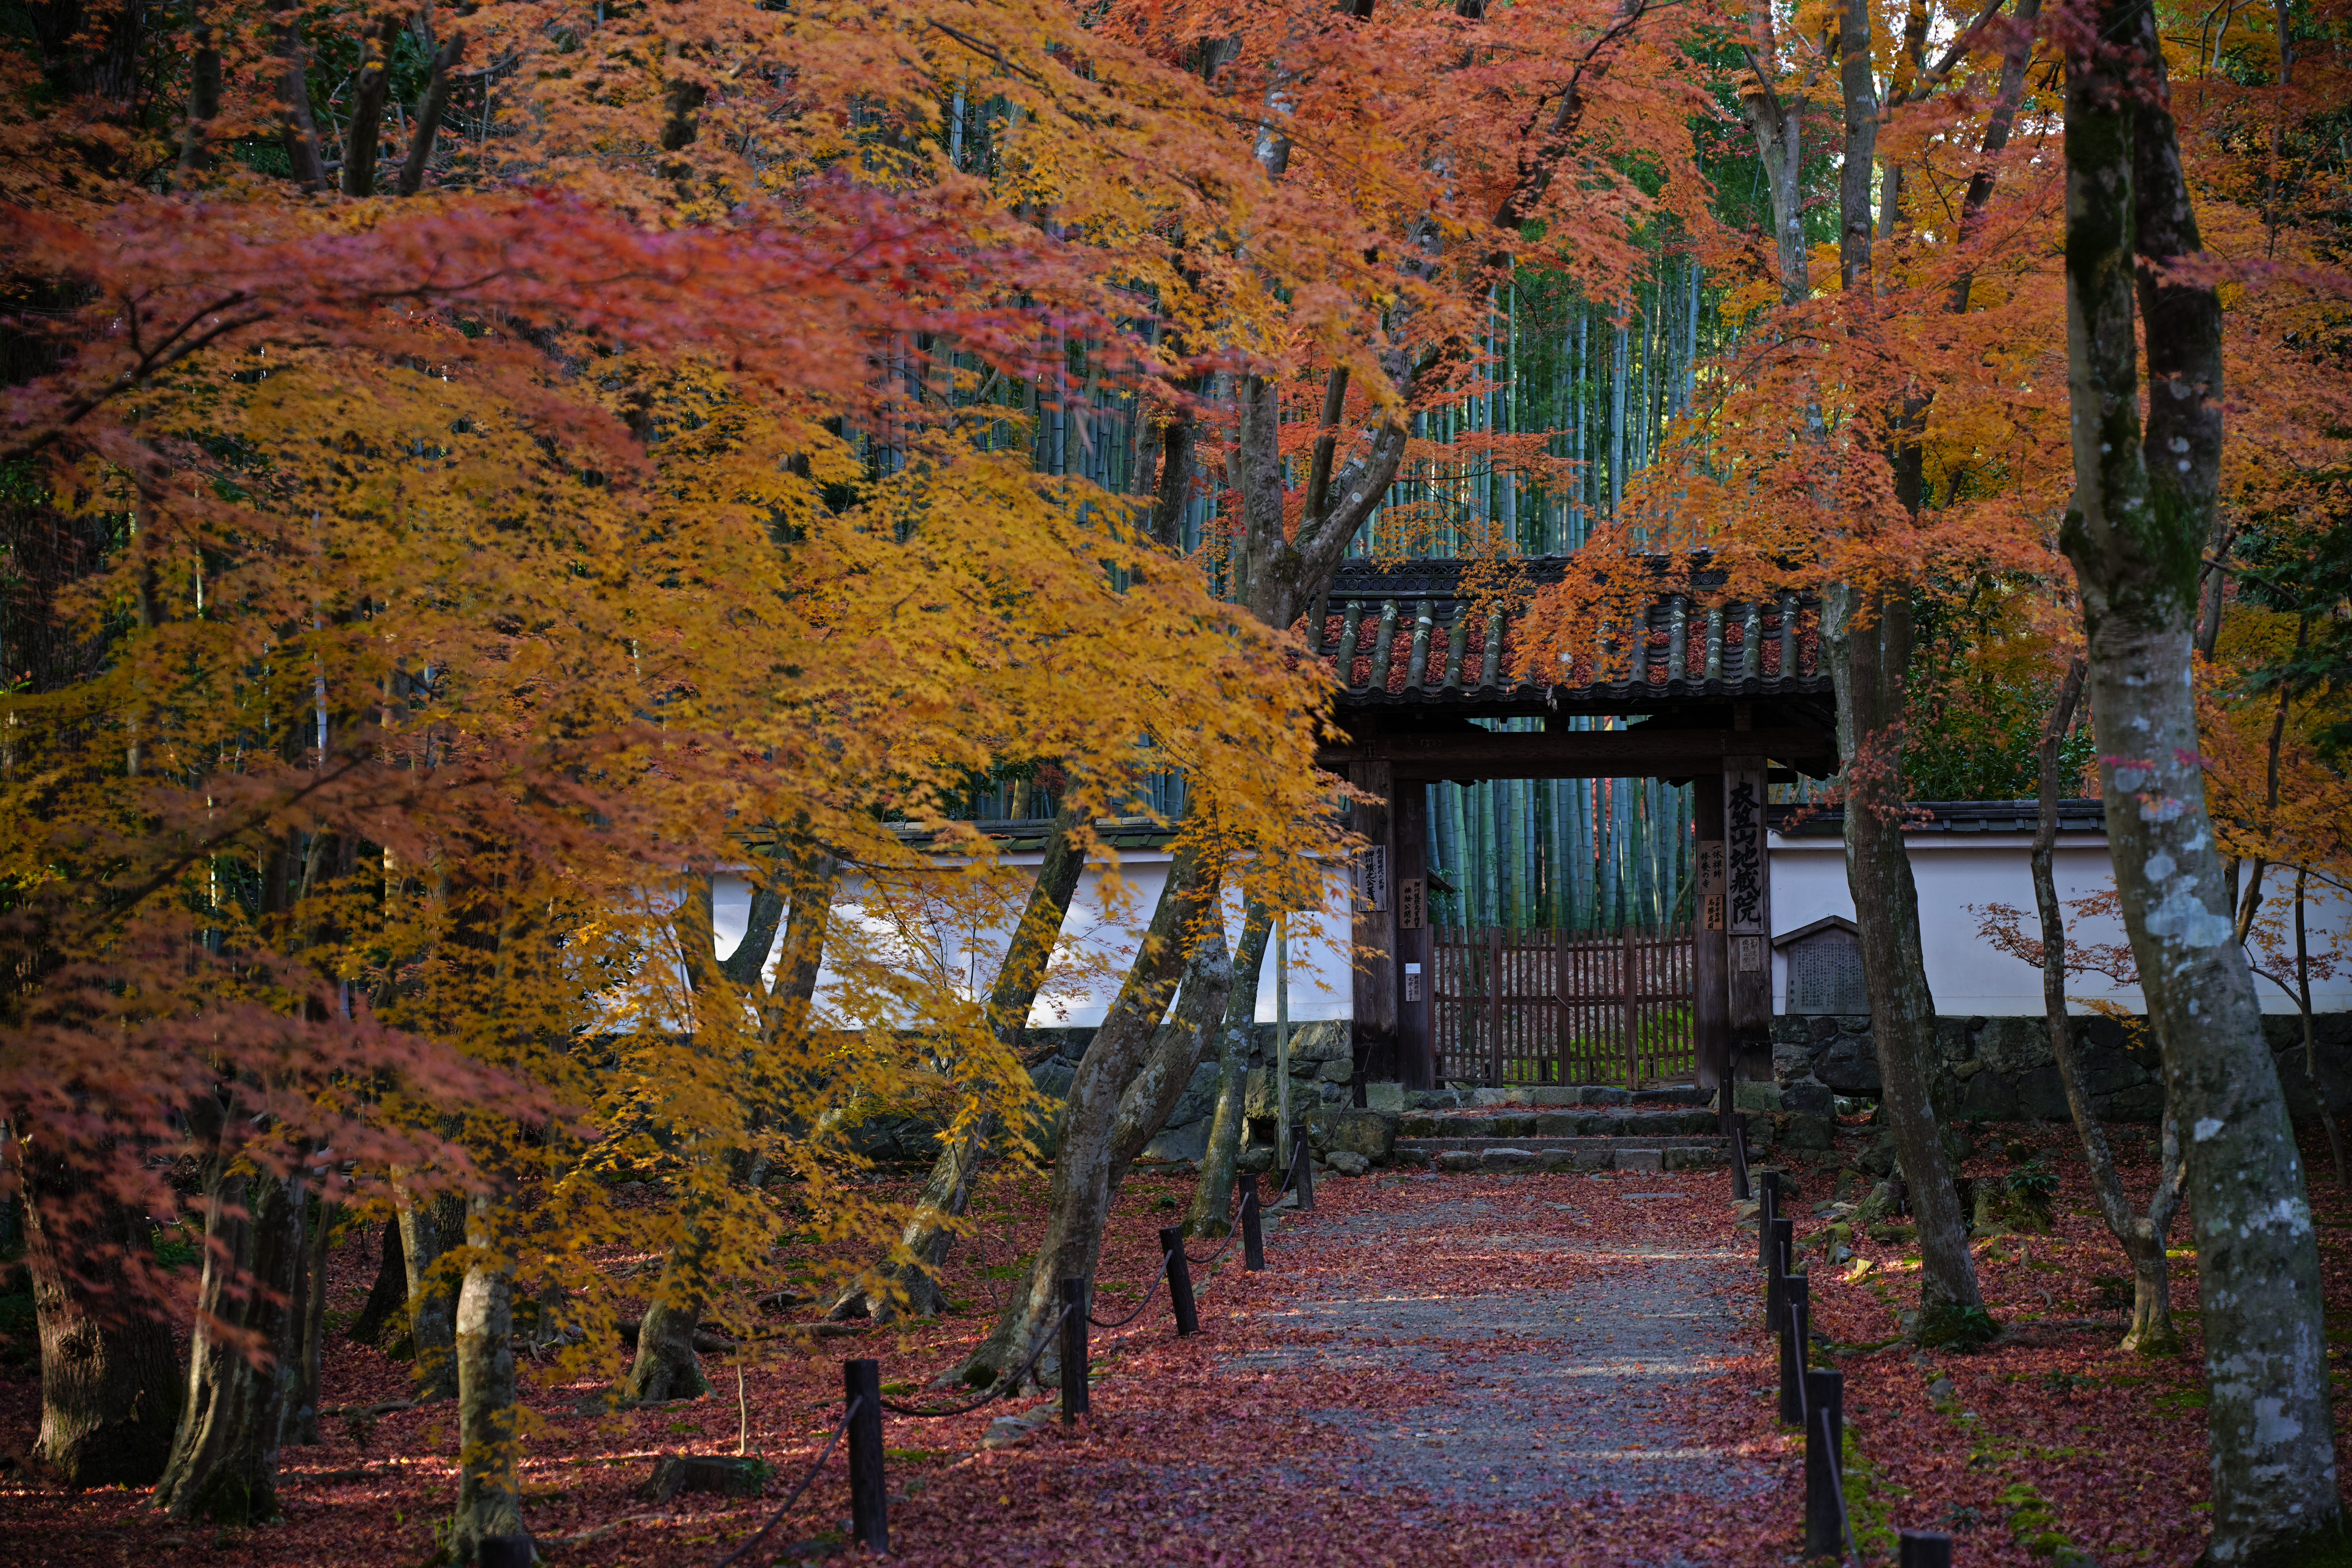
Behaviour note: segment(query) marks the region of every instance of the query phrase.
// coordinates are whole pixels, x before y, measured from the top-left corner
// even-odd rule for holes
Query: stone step
[[[1718,1167],[1729,1163],[1729,1141],[1719,1137],[1685,1134],[1664,1137],[1560,1136],[1512,1139],[1498,1137],[1398,1139],[1393,1158],[1398,1164],[1424,1164],[1446,1171],[1657,1171]]]
[[[1515,1139],[1573,1136],[1664,1137],[1697,1134],[1720,1135],[1720,1124],[1715,1112],[1703,1109],[1675,1110],[1561,1110],[1447,1116],[1409,1112],[1400,1119],[1400,1135],[1413,1138],[1502,1137]]]

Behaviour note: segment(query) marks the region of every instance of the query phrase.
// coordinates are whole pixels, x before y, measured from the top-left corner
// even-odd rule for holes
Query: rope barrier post
[[[1793,1242],[1793,1219],[1775,1217],[1766,1230],[1767,1324],[1769,1331],[1780,1332],[1784,1318],[1783,1305],[1785,1299],[1783,1285]]]
[[[533,1539],[527,1534],[483,1536],[478,1542],[476,1560],[479,1568],[530,1568],[534,1559]]]
[[[1843,1373],[1836,1370],[1818,1369],[1806,1372],[1805,1403],[1811,1413],[1806,1435],[1804,1552],[1808,1556],[1842,1553],[1844,1548],[1843,1512],[1840,1497],[1843,1431]]]
[[[1748,1201],[1752,1195],[1745,1141],[1745,1116],[1734,1114],[1727,1118],[1727,1128],[1732,1161],[1733,1190],[1735,1200]]]
[[[1783,1300],[1784,1331],[1779,1336],[1780,1356],[1780,1417],[1785,1424],[1801,1425],[1805,1421],[1801,1381],[1806,1370],[1805,1338],[1809,1310],[1809,1279],[1803,1274],[1783,1276],[1780,1280]]]
[[[1087,1355],[1087,1283],[1082,1279],[1071,1278],[1061,1280],[1061,1294],[1065,1309],[1062,1329],[1060,1379],[1061,1415],[1066,1426],[1074,1425],[1076,1417],[1088,1412]]]
[[[1300,1121],[1293,1125],[1291,1131],[1294,1168],[1292,1184],[1296,1195],[1296,1206],[1303,1211],[1315,1207],[1311,1166],[1311,1152],[1306,1122]]]
[[[1187,1258],[1183,1251],[1181,1229],[1177,1227],[1163,1227],[1159,1232],[1160,1243],[1168,1259],[1168,1273],[1171,1300],[1178,1335],[1181,1337],[1198,1333],[1199,1326]]]
[[[1241,1224],[1244,1247],[1244,1268],[1249,1271],[1262,1271],[1265,1268],[1257,1182],[1255,1173],[1244,1173],[1240,1178],[1242,1188]]]
[[[1952,1554],[1950,1535],[1939,1532],[1906,1531],[1899,1531],[1899,1551],[1898,1568],[1951,1568]]]
[[[1767,1171],[1759,1174],[1758,1198],[1759,1205],[1759,1266],[1769,1270],[1772,1263],[1770,1237],[1772,1222],[1778,1217],[1779,1175],[1777,1172]]]
[[[845,1429],[854,1541],[879,1552],[888,1552],[887,1506],[878,1359],[849,1359],[843,1362]]]

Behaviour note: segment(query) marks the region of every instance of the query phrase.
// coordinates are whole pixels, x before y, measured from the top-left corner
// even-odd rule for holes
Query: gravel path
[[[1358,1217],[1298,1216],[1293,1246],[1310,1247],[1315,1266],[1265,1319],[1276,1344],[1231,1359],[1235,1371],[1402,1372],[1429,1374],[1426,1400],[1383,1408],[1325,1407],[1307,1412],[1318,1423],[1360,1439],[1338,1453],[1302,1456],[1297,1479],[1355,1492],[1420,1492],[1436,1508],[1522,1507],[1574,1500],[1633,1500],[1671,1493],[1728,1505],[1769,1488],[1775,1478],[1767,1467],[1703,1445],[1674,1419],[1673,1405],[1698,1380],[1719,1375],[1746,1347],[1720,1299],[1723,1281],[1746,1262],[1741,1253],[1668,1240],[1680,1226],[1664,1223],[1650,1236],[1586,1223],[1571,1179],[1431,1180],[1427,1204]],[[1610,1194],[1617,1205],[1654,1205],[1663,1222],[1693,1204],[1720,1204],[1719,1180],[1647,1194],[1619,1181]],[[1432,1291],[1429,1263],[1469,1252],[1481,1287]],[[1556,1289],[1517,1282],[1546,1271],[1575,1279]],[[1546,1226],[1528,1227],[1534,1206]]]

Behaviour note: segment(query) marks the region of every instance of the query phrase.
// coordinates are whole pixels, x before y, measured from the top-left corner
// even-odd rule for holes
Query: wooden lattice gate
[[[1549,930],[1438,928],[1433,931],[1433,1022],[1440,1079],[1478,1081],[1492,1087],[1522,1084],[1617,1084],[1628,1087],[1694,1081],[1694,932],[1688,925],[1600,936]]]

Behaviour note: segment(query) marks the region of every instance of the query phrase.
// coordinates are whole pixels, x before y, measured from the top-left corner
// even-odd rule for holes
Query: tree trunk
[[[206,1174],[206,1257],[200,1285],[187,1389],[169,1462],[156,1489],[154,1502],[176,1520],[207,1516],[226,1526],[244,1526],[278,1517],[275,1486],[292,1379],[297,1327],[290,1310],[302,1247],[303,1181],[230,1173],[226,1151],[210,1159]]]
[[[462,57],[466,37],[460,29],[442,44],[432,58],[427,88],[412,116],[412,141],[396,185],[397,194],[404,197],[415,195],[422,188],[440,122],[446,113],[451,92],[451,79],[457,61]]]
[[[690,982],[709,1006],[757,1000],[762,1032],[772,1038],[803,1030],[816,983],[838,870],[838,860],[822,850],[804,847],[788,860],[782,889],[755,885],[744,935],[729,957],[718,959],[713,944],[709,880],[701,879],[681,915],[681,939]],[[690,1198],[653,1298],[640,1324],[635,1357],[620,1392],[630,1402],[650,1402],[698,1397],[709,1390],[695,1348],[718,1237],[709,1205]],[[772,983],[762,982],[766,961],[781,922],[785,932]],[[753,1133],[762,1108],[753,1104],[747,1111],[744,1132]],[[755,1146],[748,1134],[740,1147]]]
[[[899,1252],[879,1264],[874,1279],[850,1286],[829,1311],[834,1320],[869,1316],[885,1323],[900,1315],[935,1317],[946,1305],[936,1279],[955,1240],[957,1221],[966,1213],[975,1178],[1003,1122],[992,1113],[976,1119],[963,1133],[944,1144],[918,1202],[918,1215],[902,1233]],[[1086,825],[1087,810],[1073,798],[1066,798],[1050,828],[1044,860],[987,1003],[986,1018],[998,1043],[1007,1051],[1020,1050],[1028,1015],[1047,968],[1084,868],[1084,852],[1076,836]]]
[[[321,1196],[318,1204],[316,1228],[298,1266],[299,1342],[294,1385],[290,1394],[288,1440],[300,1446],[319,1444],[318,1410],[322,1370],[325,1299],[332,1233],[341,1207]]]
[[[347,1330],[347,1338],[353,1343],[379,1345],[385,1327],[398,1316],[404,1317],[409,1288],[398,1218],[387,1219],[383,1227],[377,1276],[357,1318]]]
[[[1227,987],[1232,977],[1221,934],[1215,936],[1213,965],[1205,950],[1217,921],[1218,872],[1196,843],[1185,842],[1178,851],[1146,935],[1118,998],[1085,1054],[1071,1085],[1067,1116],[1053,1175],[1046,1227],[1027,1287],[1012,1294],[995,1328],[962,1368],[966,1380],[982,1384],[1017,1370],[1037,1346],[1040,1332],[1055,1312],[1059,1280],[1067,1278],[1091,1279],[1099,1252],[1103,1223],[1122,1171],[1116,1156],[1118,1141],[1131,1134],[1136,1117],[1126,1115],[1125,1098],[1154,1050],[1170,993],[1189,968],[1198,969],[1203,996],[1213,969],[1222,965]],[[1221,989],[1214,1012],[1197,1015],[1180,1005],[1179,1020],[1191,1019],[1203,1039],[1192,1041],[1193,1058],[1224,1008]],[[1050,1349],[1036,1375],[1045,1379]]]
[[[2318,1105],[2319,1118],[2329,1145],[2335,1177],[2339,1184],[2352,1184],[2352,1167],[2347,1167],[2347,1155],[2336,1111],[2321,1078],[2310,985],[2311,969],[2306,917],[2308,867],[2297,867],[2294,919],[2295,951],[2296,995],[2305,1049],[2305,1070]]]
[[[365,198],[373,193],[383,110],[390,85],[390,68],[402,26],[398,17],[387,15],[379,20],[373,31],[363,37],[363,50],[346,133],[341,187],[345,195]]]
[[[222,84],[222,56],[210,22],[200,16],[192,29],[192,52],[186,111],[173,184],[176,189],[188,190],[211,165],[210,125],[219,112]]]
[[[280,17],[274,40],[277,63],[280,138],[295,182],[306,194],[320,191],[326,185],[323,161],[307,86],[307,54],[299,16],[290,0],[269,0],[268,10]]]
[[[2154,14],[2128,0],[2100,0],[2095,23],[2070,45],[2064,99],[2068,333],[2075,493],[2060,536],[2081,585],[2111,857],[2131,946],[2164,1060],[2172,1112],[2187,1133],[2187,1192],[2194,1223],[2207,1373],[2212,1511],[2206,1563],[2229,1565],[2308,1561],[2341,1531],[2318,1258],[2300,1163],[2277,1075],[2264,1046],[2251,975],[2234,933],[2206,805],[2191,678],[2190,626],[2199,556],[2215,514],[2221,447],[2221,307],[2212,289],[2158,279],[2141,264],[2201,251],[2168,108]],[[2152,393],[2142,433],[2134,310],[2137,291]]]
[[[640,1324],[635,1358],[620,1389],[624,1399],[633,1402],[655,1402],[699,1397],[710,1386],[701,1369],[694,1342],[706,1300],[708,1270],[713,1240],[708,1217],[691,1211],[682,1219],[683,1234],[667,1257],[658,1286]]]
[[[439,1261],[455,1245],[464,1224],[464,1200],[448,1194],[414,1199],[403,1191],[397,1213],[407,1285],[412,1351],[412,1379],[416,1399],[428,1402],[455,1396],[457,1388],[454,1357],[454,1310],[457,1281]]]
[[[473,1562],[483,1537],[526,1535],[521,1515],[517,1426],[518,1386],[512,1341],[512,1268],[497,1252],[487,1226],[488,1200],[477,1197],[473,1203],[472,1257],[459,1292],[456,1320],[460,1462],[459,1493],[447,1540],[455,1563]]]
[[[1231,1232],[1231,1192],[1245,1121],[1248,1066],[1255,1044],[1255,1014],[1265,955],[1273,921],[1272,911],[1253,899],[1246,906],[1241,944],[1234,959],[1234,976],[1223,1021],[1219,1032],[1219,1077],[1208,1144],[1200,1165],[1199,1183],[1183,1227],[1187,1236],[1221,1237]]]
[[[1902,678],[1911,650],[1907,604],[1879,594],[1864,607],[1869,624],[1856,626],[1853,590],[1832,589],[1827,617],[1832,676],[1838,685],[1841,750],[1846,758],[1843,817],[1847,866],[1886,1110],[1916,1216],[1922,1258],[1920,1334],[1929,1340],[1983,1338],[1991,1331],[1967,1246],[1967,1220],[1954,1185],[1928,1087],[1937,1047],[1933,998],[1925,973],[1916,889],[1901,826],[1905,794],[1900,765]]]
[[[2122,1188],[2105,1133],[2082,1084],[2065,1000],[2067,941],[2052,863],[2057,827],[2060,748],[2073,720],[2087,669],[2079,658],[2071,663],[2041,741],[2039,754],[2039,820],[2030,858],[2041,930],[2045,1015],[2051,1047],[2106,1223],[2134,1268],[2135,1313],[2120,1348],[2151,1355],[2177,1353],[2180,1345],[2170,1317],[2166,1240],[2179,1196],[2182,1167],[2176,1129],[2168,1109],[2164,1121],[2163,1162],[2147,1215],[2135,1215]]]
[[[149,1486],[162,1474],[170,1454],[178,1410],[180,1372],[168,1322],[144,1314],[124,1315],[131,1303],[110,1298],[106,1288],[120,1283],[121,1268],[104,1254],[104,1248],[143,1249],[150,1246],[145,1218],[134,1209],[105,1200],[94,1234],[76,1225],[74,1245],[61,1250],[51,1242],[58,1221],[45,1210],[71,1193],[62,1162],[26,1157],[21,1140],[10,1145],[19,1163],[26,1255],[39,1339],[42,1406],[33,1460],[70,1489],[84,1489],[110,1485]],[[93,1280],[77,1270],[76,1264],[102,1270]]]

